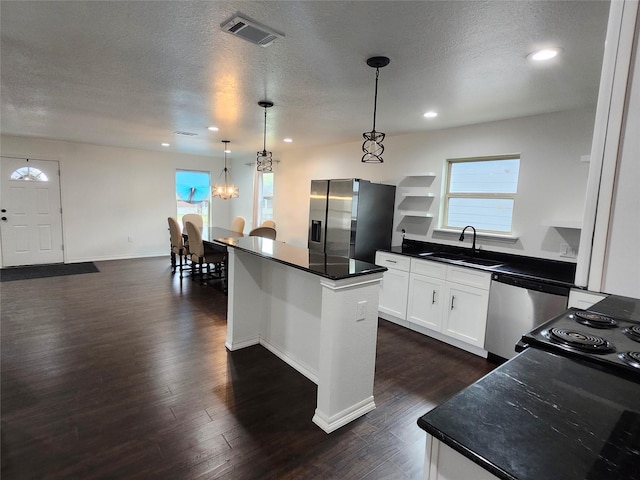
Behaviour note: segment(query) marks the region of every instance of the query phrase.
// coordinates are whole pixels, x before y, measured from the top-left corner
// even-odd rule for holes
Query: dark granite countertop
[[[578,480],[640,480],[640,384],[551,353],[529,348],[419,419],[418,423],[421,428],[502,479],[536,480],[547,479]]]
[[[385,272],[387,268],[359,260],[313,252],[305,248],[294,246],[281,242],[259,237],[244,237],[240,238],[222,237],[213,239],[213,242],[226,245],[248,253],[263,257],[310,273],[334,280],[344,279],[352,277]]]
[[[576,263],[564,262],[483,250],[475,252],[473,256],[470,255],[471,248],[459,247],[412,240],[405,240],[401,246],[392,246],[388,252],[444,263],[457,263],[445,258],[436,257],[437,253],[465,255],[467,257],[465,261],[464,266],[494,273],[504,274],[520,278],[570,288],[574,286]],[[497,266],[486,265],[488,260],[499,262]],[[424,253],[434,252],[434,256],[424,256]],[[478,263],[474,264],[474,259],[479,259]]]
[[[589,310],[607,315],[616,318],[632,321],[640,322],[640,299],[633,298],[616,295],[610,295],[589,308]]]

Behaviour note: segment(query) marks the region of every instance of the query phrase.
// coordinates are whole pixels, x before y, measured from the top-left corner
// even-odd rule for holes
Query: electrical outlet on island
[[[357,303],[356,317],[356,321],[366,320],[366,307],[367,301],[361,301]]]

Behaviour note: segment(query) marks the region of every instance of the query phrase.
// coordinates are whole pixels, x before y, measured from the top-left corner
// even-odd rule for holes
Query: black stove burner
[[[618,357],[628,365],[632,366],[632,367],[640,369],[640,352],[633,351],[631,352],[623,352],[618,354]]]
[[[591,327],[596,328],[615,328],[617,324],[616,320],[610,317],[604,315],[591,312],[581,311],[575,311],[574,314],[578,323]]]
[[[613,344],[601,337],[577,331],[560,328],[552,328],[541,333],[546,337],[551,340],[581,351],[593,353],[607,353],[614,350]]]
[[[640,325],[633,325],[633,326],[623,329],[623,333],[624,333],[631,339],[637,342],[640,342]]]

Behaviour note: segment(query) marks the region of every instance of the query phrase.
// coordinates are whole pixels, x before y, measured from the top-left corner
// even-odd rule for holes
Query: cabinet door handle
[[[452,295],[451,300],[451,310],[455,309],[454,308],[454,305],[455,297],[456,296]]]
[[[435,304],[436,300],[436,292],[437,291],[433,290],[432,295],[432,304]]]
[[[395,264],[398,262],[394,260],[386,260],[387,263],[391,263]]]

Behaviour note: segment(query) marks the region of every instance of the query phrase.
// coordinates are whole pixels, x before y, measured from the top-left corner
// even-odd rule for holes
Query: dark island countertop
[[[640,383],[565,357],[533,348],[528,348],[521,353],[447,401],[424,415],[417,422],[421,428],[501,479],[626,480],[640,480]],[[640,320],[640,300],[612,295],[593,306],[591,310],[629,320]]]
[[[283,264],[323,277],[333,280],[337,280],[376,273],[382,273],[388,268],[358,260],[345,257],[328,255],[321,253],[313,252],[306,248],[298,247],[281,242],[259,237],[248,236],[240,238],[224,237],[212,239],[213,242],[224,245]]]
[[[568,288],[575,287],[574,283],[576,267],[575,263],[544,259],[484,250],[478,251],[471,255],[471,249],[467,247],[460,247],[405,239],[401,246],[392,246],[387,252],[445,263],[457,263],[446,258],[437,257],[438,253],[462,255],[466,258],[464,265],[469,267],[496,273],[505,274],[516,277]],[[496,266],[487,265],[488,261],[494,261],[500,264]],[[433,253],[433,256],[425,256],[425,253]],[[474,263],[475,258],[478,262]]]
[[[502,479],[536,480],[545,479],[580,480],[640,480],[640,384],[621,378],[554,354],[530,348],[422,417],[417,421],[421,428]]]

